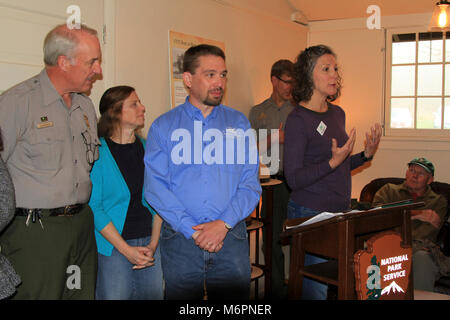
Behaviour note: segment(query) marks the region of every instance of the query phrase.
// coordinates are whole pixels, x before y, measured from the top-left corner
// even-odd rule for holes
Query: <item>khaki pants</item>
[[[0,237],[0,250],[10,261],[22,280],[13,299],[46,299],[94,299],[97,268],[97,251],[94,233],[93,213],[87,204],[82,211],[72,216],[66,216],[50,217],[44,212],[42,217],[43,229],[38,221],[32,223],[30,218],[29,226],[25,226],[26,217],[17,216]]]

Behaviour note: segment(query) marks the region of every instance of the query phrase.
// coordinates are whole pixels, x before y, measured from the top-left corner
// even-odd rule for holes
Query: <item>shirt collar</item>
[[[427,184],[426,189],[423,195],[421,196],[416,197],[419,199],[420,197],[420,199],[425,197],[431,190],[431,188],[429,184],[428,186]],[[404,181],[401,185],[401,190],[405,191],[406,193],[410,194],[410,193],[406,186],[406,181]]]
[[[60,95],[56,90],[54,86],[50,80],[47,73],[46,69],[44,68],[38,76],[39,81],[41,86],[41,89],[43,93],[44,105],[47,106],[51,105],[53,102],[63,99]]]
[[[280,106],[282,107],[278,107],[276,103],[275,102],[272,97],[269,97],[268,100],[270,102],[269,106],[276,109],[280,109],[280,110],[284,108],[286,108],[291,106],[293,105],[289,102],[291,101],[286,101]]]
[[[202,113],[200,109],[196,107],[189,102],[189,96],[187,96],[184,104],[183,105],[184,109],[190,118],[194,121],[203,121],[212,119],[216,118],[218,113],[222,108],[222,104],[218,105],[213,108],[211,113],[208,115],[206,119],[204,118]]]

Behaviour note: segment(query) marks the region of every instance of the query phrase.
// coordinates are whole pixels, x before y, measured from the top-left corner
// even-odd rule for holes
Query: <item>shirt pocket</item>
[[[63,161],[66,131],[64,128],[52,127],[37,129],[33,129],[29,137],[28,154],[34,168],[38,170],[49,171],[55,171],[62,168]]]

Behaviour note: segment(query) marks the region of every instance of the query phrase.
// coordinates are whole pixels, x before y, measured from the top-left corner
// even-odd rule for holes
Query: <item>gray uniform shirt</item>
[[[72,105],[69,109],[54,87],[44,69],[41,73],[9,89],[0,96],[0,127],[2,131],[4,143],[4,151],[0,154],[6,163],[14,184],[16,193],[16,207],[29,208],[53,208],[80,203],[88,203],[91,191],[90,171],[94,160],[98,158],[97,118],[92,101],[85,94],[72,93]]]
[[[250,111],[249,120],[253,129],[255,129],[259,140],[259,129],[268,129],[267,135],[271,134],[270,133],[270,129],[279,129],[281,122],[283,125],[283,131],[288,116],[295,108],[291,103],[287,101],[279,108],[271,98],[267,98],[264,102],[253,107]],[[279,148],[279,168],[278,173],[283,172],[283,161],[284,145],[280,143]]]

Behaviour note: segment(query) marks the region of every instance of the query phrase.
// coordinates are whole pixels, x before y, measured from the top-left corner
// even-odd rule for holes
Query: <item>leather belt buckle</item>
[[[80,213],[83,208],[84,208],[85,204],[77,204],[73,205],[65,205],[67,206],[51,209],[34,209],[16,208],[16,210],[15,214],[19,216],[26,216],[26,217],[32,214],[33,214],[33,217],[37,214],[41,215],[43,213],[47,213],[48,211],[48,216],[52,217],[61,216],[72,216],[77,214]]]
[[[68,210],[69,210],[71,206],[70,205],[66,205],[65,207],[64,205],[63,212],[63,213],[59,215],[62,216],[68,216],[69,214],[68,215]]]

